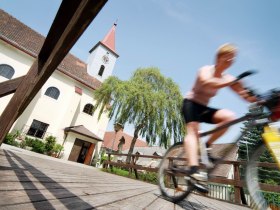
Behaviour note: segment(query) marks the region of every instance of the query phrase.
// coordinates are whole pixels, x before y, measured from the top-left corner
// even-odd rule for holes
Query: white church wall
[[[1,40],[0,41],[0,64],[5,64],[9,65],[14,68],[15,72],[15,73],[12,78],[12,79],[25,75],[34,61],[34,58],[18,50],[7,44]],[[2,113],[10,100],[14,94],[10,94],[6,96],[1,98],[0,99],[0,114]],[[7,78],[0,76],[0,82],[2,82],[8,80]]]

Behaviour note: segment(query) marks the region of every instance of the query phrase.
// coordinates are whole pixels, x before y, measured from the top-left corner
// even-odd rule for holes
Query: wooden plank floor
[[[178,205],[169,202],[161,198],[159,191],[157,186],[147,183],[103,172],[93,167],[53,158],[17,148],[2,144],[0,151],[0,209],[22,210],[43,209],[49,210],[54,209],[81,209],[116,210],[118,209],[131,210],[143,209],[148,210],[194,209],[229,210],[237,209],[244,210],[248,208],[196,195],[189,196],[187,200],[183,201]]]

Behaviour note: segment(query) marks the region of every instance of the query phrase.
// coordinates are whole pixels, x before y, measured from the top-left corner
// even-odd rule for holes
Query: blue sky
[[[232,1],[218,0],[212,1],[192,0],[110,0],[104,7],[72,49],[70,52],[85,62],[89,54],[88,52],[98,41],[102,40],[113,24],[118,19],[116,33],[116,50],[119,55],[113,74],[124,80],[128,79],[137,68],[154,66],[159,68],[164,75],[173,79],[179,86],[183,95],[191,88],[197,69],[204,65],[213,63],[215,52],[218,46],[226,42],[237,44],[239,51],[235,64],[227,71],[235,76],[248,69],[256,69],[260,73],[245,80],[246,84],[262,92],[272,88],[279,87],[280,81],[279,72],[280,56],[280,29],[279,25],[280,15],[280,1],[276,0],[238,0]],[[57,0],[40,1],[36,0],[0,0],[0,7],[27,25],[43,35],[46,36],[61,2]],[[246,112],[247,104],[228,89],[223,89],[218,93],[217,97],[210,102],[212,106],[232,109],[238,117]],[[238,131],[238,127],[234,127],[220,142],[228,142],[232,140]],[[131,127],[127,125],[126,132],[131,133]],[[107,129],[112,130],[112,122]],[[208,125],[201,128],[207,129]]]

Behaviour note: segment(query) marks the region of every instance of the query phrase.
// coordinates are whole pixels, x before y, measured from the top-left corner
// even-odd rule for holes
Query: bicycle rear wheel
[[[268,193],[260,188],[262,188],[261,186],[265,179],[266,180],[270,180],[270,182],[276,182],[271,180],[275,180],[279,182],[280,178],[280,173],[279,169],[273,169],[265,167],[265,165],[260,165],[258,164],[260,156],[267,152],[266,146],[263,144],[258,147],[252,155],[251,154],[250,160],[246,168],[246,182],[248,190],[252,200],[251,205],[253,209],[257,209],[261,210],[265,209],[270,209],[269,204],[266,197]],[[274,205],[276,204],[271,204]]]
[[[158,177],[159,185],[161,193],[165,197],[169,200],[175,203],[180,201],[187,197],[189,193],[193,190],[193,185],[190,184],[188,180],[186,174],[175,172],[181,169],[187,169],[187,164],[185,158],[185,153],[182,142],[178,142],[168,149],[161,162],[159,166]]]

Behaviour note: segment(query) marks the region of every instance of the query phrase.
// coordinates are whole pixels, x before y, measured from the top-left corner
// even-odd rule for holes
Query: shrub
[[[55,144],[53,149],[52,152],[55,153],[55,154],[57,158],[58,154],[65,148],[60,144]]]
[[[44,142],[38,139],[34,139],[32,145],[32,151],[42,154],[44,154],[46,150],[45,151],[45,146]]]
[[[153,184],[157,184],[158,182],[157,176],[158,177],[157,173],[153,172],[147,172],[145,173],[140,173],[139,175],[139,179]]]
[[[52,136],[48,136],[45,140],[45,150],[48,155],[51,155],[56,144],[56,137]]]
[[[14,146],[17,146],[18,148],[19,144],[16,140],[15,142],[15,138],[18,137],[14,134],[10,133],[8,133],[5,138],[4,141],[4,143]]]
[[[33,138],[25,137],[25,141],[24,139],[26,146],[31,147],[32,147],[34,140]]]
[[[26,141],[24,140],[20,142],[19,147],[25,149],[26,147]]]

